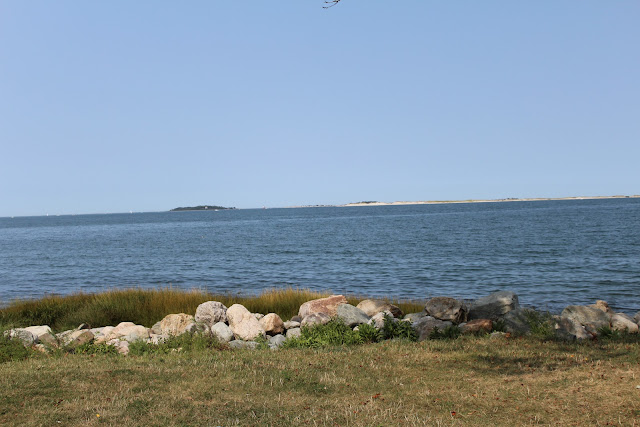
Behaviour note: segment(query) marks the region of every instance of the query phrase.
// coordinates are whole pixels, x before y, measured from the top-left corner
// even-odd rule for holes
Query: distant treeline
[[[234,207],[226,207],[211,205],[200,205],[202,206],[186,207],[178,207],[170,210],[171,212],[178,211],[186,211],[207,210],[224,210],[237,209]]]

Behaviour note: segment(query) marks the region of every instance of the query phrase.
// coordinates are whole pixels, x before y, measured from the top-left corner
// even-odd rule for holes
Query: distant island
[[[343,205],[335,205],[339,207],[378,206],[410,205],[423,204],[444,204],[467,203],[481,203],[504,202],[540,201],[569,200],[589,200],[606,199],[629,198],[640,198],[640,195],[615,195],[613,196],[586,196],[568,197],[546,198],[514,198],[492,199],[449,200],[435,201],[404,201],[388,202],[366,201],[345,204]]]
[[[202,206],[186,207],[178,207],[170,210],[170,212],[185,211],[190,211],[211,210],[215,211],[218,210],[233,210],[237,208],[233,207],[226,207],[211,205],[200,205]]]

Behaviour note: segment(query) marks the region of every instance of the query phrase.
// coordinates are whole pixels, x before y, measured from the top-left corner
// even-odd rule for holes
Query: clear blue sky
[[[248,207],[343,203],[364,200],[382,201],[623,194],[640,194],[640,1],[525,1],[343,0],[338,6],[323,11],[321,0],[241,1],[0,1],[0,216],[166,210],[178,206],[202,204]]]

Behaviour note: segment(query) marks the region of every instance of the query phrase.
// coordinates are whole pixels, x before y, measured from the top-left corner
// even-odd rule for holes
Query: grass
[[[544,424],[565,425],[629,425],[640,424],[640,342],[638,335],[583,343],[566,343],[529,338],[494,338],[463,336],[455,340],[434,340],[417,343],[406,340],[392,340],[373,344],[315,349],[302,348],[278,350],[228,351],[218,346],[195,348],[187,351],[121,356],[106,354],[76,354],[41,356],[0,364],[0,425],[79,425],[158,426],[241,425],[245,426],[334,425],[370,426],[391,425],[470,425],[479,426]]]
[[[307,301],[328,296],[330,294],[296,289],[276,289],[268,290],[257,296],[218,295],[202,291],[185,291],[167,288],[152,290],[138,289],[115,290],[94,294],[81,293],[65,296],[52,295],[36,300],[23,300],[11,302],[7,307],[0,309],[0,328],[21,327],[36,325],[48,325],[56,331],[74,328],[83,322],[95,327],[117,324],[124,321],[130,321],[150,327],[165,316],[172,313],[182,313],[195,314],[196,307],[203,302],[212,300],[221,302],[228,307],[235,303],[241,304],[251,311],[265,314],[271,312],[277,313],[282,319],[286,320],[297,314],[300,305]],[[407,313],[421,311],[424,307],[422,303],[406,301],[391,301]],[[356,305],[362,298],[348,296],[349,303]]]

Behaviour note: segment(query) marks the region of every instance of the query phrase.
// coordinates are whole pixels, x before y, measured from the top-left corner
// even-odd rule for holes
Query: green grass
[[[268,290],[257,296],[218,295],[202,291],[185,291],[167,288],[153,290],[139,289],[115,290],[94,294],[81,293],[67,296],[54,295],[35,300],[14,301],[0,311],[0,327],[4,328],[40,325],[48,325],[56,331],[74,328],[84,322],[94,327],[114,325],[124,321],[129,321],[149,327],[170,313],[182,313],[195,314],[196,307],[203,302],[212,300],[221,302],[228,307],[235,303],[241,304],[251,311],[265,314],[271,312],[277,313],[282,319],[286,320],[297,314],[301,304],[310,300],[325,297],[330,294],[296,289],[278,289]],[[424,307],[422,303],[406,301],[391,301],[407,313],[421,311]],[[355,306],[362,298],[349,296],[348,301]]]
[[[640,338],[636,335],[623,341],[567,343],[528,338],[493,338],[462,336],[455,340],[432,340],[421,342],[394,340],[365,345],[247,351],[210,347],[164,353],[157,352],[126,356],[73,354],[41,356],[0,364],[0,425],[24,425],[213,426],[289,426],[294,425],[411,426],[458,425],[481,426],[550,425],[639,425]]]

